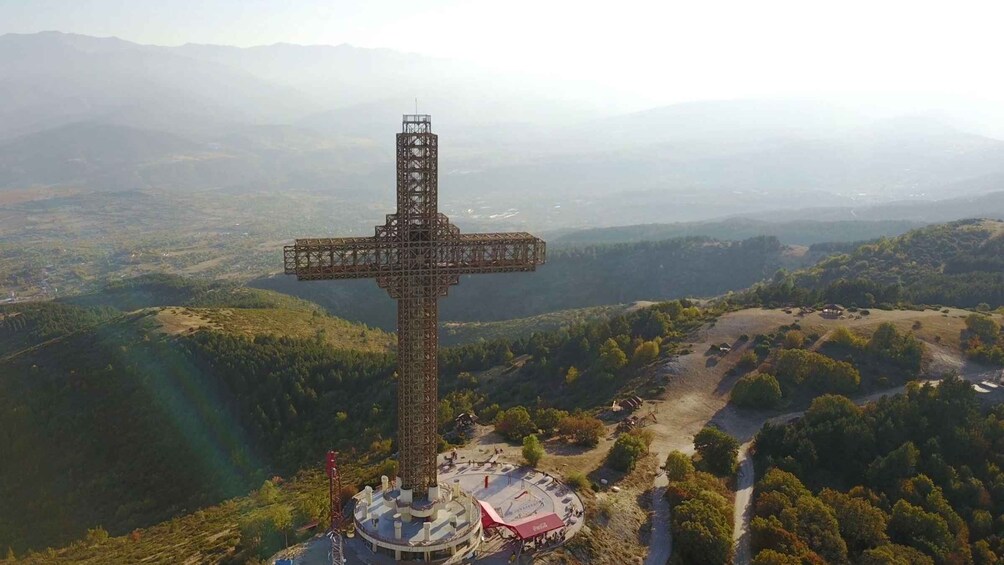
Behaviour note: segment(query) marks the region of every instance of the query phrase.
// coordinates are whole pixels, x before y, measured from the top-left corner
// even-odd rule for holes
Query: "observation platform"
[[[377,490],[368,487],[354,497],[353,517],[356,535],[366,542],[372,552],[399,560],[442,561],[455,555],[465,553],[478,545],[482,532],[480,507],[474,497],[458,488],[431,488],[429,500],[411,500],[410,492],[396,488],[384,476],[381,488]]]
[[[501,461],[496,457],[478,462],[451,461],[440,456],[438,483],[438,510],[422,518],[417,513],[425,513],[436,504],[416,500],[409,508],[418,512],[407,521],[398,502],[401,493],[389,480],[386,488],[364,490],[356,495],[353,516],[355,536],[345,539],[347,563],[391,564],[400,561],[427,561],[445,563],[507,563],[511,555],[521,553],[533,532],[533,525],[548,523],[545,543],[539,543],[540,550],[559,545],[574,535],[582,526],[583,505],[578,496],[557,479],[539,471]],[[560,528],[551,526],[557,518]]]

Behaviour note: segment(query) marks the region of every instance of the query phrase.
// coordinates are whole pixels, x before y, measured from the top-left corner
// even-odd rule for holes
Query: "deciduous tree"
[[[527,463],[532,467],[536,467],[539,462],[545,453],[543,447],[536,435],[532,434],[526,436],[523,440],[522,454]]]

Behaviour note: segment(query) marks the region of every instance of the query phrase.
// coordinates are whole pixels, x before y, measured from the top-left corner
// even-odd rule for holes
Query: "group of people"
[[[580,517],[584,514],[584,510],[582,508],[574,509],[574,506],[569,505],[565,510],[565,513],[563,517],[565,522],[568,523],[568,518],[574,515],[576,517]]]
[[[564,541],[566,533],[566,528],[560,528],[560,529],[550,532],[525,540],[521,540],[521,545],[513,549],[509,559],[511,563],[520,555],[525,552],[530,552],[555,546],[560,544]]]
[[[491,456],[482,462],[477,461],[472,457],[466,457],[462,462],[468,465],[494,465],[496,462],[491,461],[493,457],[504,455],[504,449],[496,447],[492,456]],[[445,461],[443,467],[445,469],[449,469],[461,463],[457,450],[453,449],[450,455],[444,458]]]
[[[532,551],[557,545],[564,541],[566,532],[564,527],[557,530],[540,535],[523,541],[523,551]]]

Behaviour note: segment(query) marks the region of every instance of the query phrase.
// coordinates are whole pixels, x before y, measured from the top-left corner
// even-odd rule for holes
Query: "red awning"
[[[514,524],[507,523],[491,505],[483,501],[478,500],[481,510],[482,525],[486,529],[497,527],[504,527],[510,530],[523,540],[532,538],[551,531],[559,529],[565,526],[564,521],[555,513],[542,516],[536,516]]]
[[[562,528],[566,525],[556,513],[552,513],[544,516],[535,517],[511,525],[512,530],[522,539],[529,539],[548,532]]]
[[[480,506],[482,511],[482,526],[486,529],[499,526],[509,526],[509,524],[502,519],[492,506],[484,501],[478,500]]]

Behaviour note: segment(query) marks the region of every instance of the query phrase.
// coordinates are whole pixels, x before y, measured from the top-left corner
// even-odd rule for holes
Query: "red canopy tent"
[[[522,540],[530,539],[535,537],[561,528],[565,526],[564,522],[556,513],[552,513],[542,516],[535,516],[512,525],[511,528],[517,535]]]
[[[564,527],[565,523],[555,512],[542,516],[534,516],[516,523],[511,524],[505,521],[489,503],[478,501],[482,511],[481,516],[483,529],[502,527],[509,529],[521,540],[526,540]]]
[[[494,508],[489,504],[483,501],[479,500],[477,501],[481,508],[481,515],[482,525],[484,529],[488,529],[496,527],[507,527],[510,525],[501,518]]]

